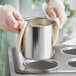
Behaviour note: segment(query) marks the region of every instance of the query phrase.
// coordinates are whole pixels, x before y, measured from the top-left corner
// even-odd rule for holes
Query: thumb
[[[13,13],[13,15],[17,21],[22,21],[23,19],[23,18],[18,11],[14,10]]]

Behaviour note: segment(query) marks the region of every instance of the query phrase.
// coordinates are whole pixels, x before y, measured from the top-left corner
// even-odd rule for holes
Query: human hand
[[[56,18],[60,19],[59,20],[59,24],[61,28],[62,26],[65,22],[67,19],[65,11],[65,8],[62,0],[46,0],[47,5],[48,5],[46,10],[46,14],[47,13],[49,17]]]
[[[5,31],[9,31],[14,33],[18,33],[20,28],[19,29],[18,21],[22,21],[23,19],[21,15],[19,13],[13,6],[9,5],[3,5],[5,6],[0,5],[0,29],[4,30]]]

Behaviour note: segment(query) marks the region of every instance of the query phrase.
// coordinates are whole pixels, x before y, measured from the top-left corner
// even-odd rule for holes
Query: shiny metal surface
[[[76,55],[76,47],[75,46],[73,47],[66,47],[61,50],[61,52],[65,53],[66,54],[72,55]]]
[[[50,59],[49,61],[49,59],[41,60],[36,60],[24,59],[22,55],[21,57],[21,52],[20,55],[16,48],[12,48],[12,53],[14,62],[15,70],[16,72],[21,73],[25,73],[27,70],[27,73],[31,73],[31,69],[32,71],[32,73],[37,73],[48,72],[55,69],[59,68],[59,62],[58,61],[54,59]],[[18,54],[19,56],[20,57],[17,56]],[[17,52],[18,52],[18,53],[17,54]]]
[[[72,59],[71,59],[67,61],[68,65],[70,65],[72,67],[76,68],[76,58]]]
[[[30,68],[37,70],[35,69],[40,70],[42,70],[40,71],[45,70],[53,70],[59,67],[57,66],[59,65],[57,61],[52,59],[50,61],[48,60],[42,60],[33,62],[28,64],[27,67],[25,64],[26,68],[32,69]]]
[[[30,64],[25,65],[25,67],[24,74],[27,69],[30,73],[31,71],[32,69],[32,73],[39,73],[46,72],[44,73],[51,71],[51,70],[55,70],[55,69],[59,68],[59,62],[53,59],[49,59],[51,60],[41,60],[29,63]]]
[[[46,71],[40,70],[41,69],[37,70],[39,68],[37,67],[41,64],[38,63],[39,65],[35,67],[38,68],[34,70],[34,66],[33,68],[34,65],[33,64],[30,64],[31,67],[31,69],[27,68],[24,70],[21,69],[17,67],[15,67],[14,68],[14,64],[17,64],[17,61],[14,62],[13,60],[16,60],[12,58],[13,54],[12,55],[12,50],[14,53],[14,49],[13,48],[9,48],[8,52],[9,51],[8,53],[9,57],[10,74],[12,76],[26,76],[24,75],[29,76],[76,76],[76,67],[75,66],[73,67],[68,64],[68,62],[73,62],[71,61],[75,62],[76,58],[76,55],[64,54],[66,53],[61,52],[62,49],[66,47],[75,47],[73,46],[59,45],[60,46],[55,46],[54,48],[56,52],[52,58],[52,59],[57,61],[59,65],[57,68],[50,70],[49,70],[46,68]],[[47,61],[51,61],[51,59],[47,59]],[[76,65],[75,63],[72,65]],[[16,68],[17,68],[17,72],[16,69]],[[33,65],[32,67],[31,65],[32,65]],[[49,66],[45,66],[47,67]]]
[[[27,20],[27,27],[24,34],[23,39],[23,45],[22,45],[24,50],[23,51],[22,53],[25,58],[28,58],[34,60],[39,60],[48,59],[52,57],[53,55],[53,33],[52,26],[54,22],[52,21],[47,20],[49,19],[43,18],[34,18],[36,19],[31,19]]]

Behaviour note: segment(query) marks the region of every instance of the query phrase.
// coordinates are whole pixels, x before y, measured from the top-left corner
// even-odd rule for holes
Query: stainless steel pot
[[[45,18],[35,18],[31,19],[28,19],[24,21],[20,22],[21,30],[18,36],[17,47],[20,52],[21,52],[25,59],[26,58],[34,60],[41,60],[48,59],[52,57],[54,52],[53,47],[53,26],[55,23],[55,21],[51,20],[51,21]]]

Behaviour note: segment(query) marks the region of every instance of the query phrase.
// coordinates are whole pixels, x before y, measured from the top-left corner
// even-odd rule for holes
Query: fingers
[[[9,16],[8,14],[5,21],[6,23],[6,27],[7,31],[13,32],[14,33],[18,33],[20,28],[18,22],[15,18],[12,13],[9,13]]]
[[[19,33],[19,29],[11,27],[10,25],[9,28],[7,24],[7,32],[9,30],[11,32],[15,33]]]
[[[9,13],[9,15],[7,15],[6,20],[6,24],[11,26],[12,27],[16,28],[17,26],[18,28],[18,23],[12,14],[13,13]]]
[[[13,15],[17,21],[22,21],[23,19],[23,18],[18,11],[14,10],[13,13]]]
[[[1,28],[0,26],[0,30],[1,29],[5,31],[8,31],[9,29],[10,32],[17,33],[19,32],[18,29],[13,28],[9,26],[8,28],[8,26],[5,22]]]
[[[59,9],[55,8],[54,11],[55,11],[58,18],[59,18],[60,22],[62,22],[62,18],[63,20],[62,15],[62,14]]]
[[[46,13],[50,16],[48,17],[52,17],[55,18],[56,16],[56,14],[54,10],[52,9],[54,8],[50,8],[46,9]]]
[[[53,8],[48,7],[46,10],[46,14],[47,13],[49,17],[54,18],[58,18],[60,23],[60,25],[64,24],[66,17],[65,11],[62,9],[55,7],[51,7]]]
[[[55,8],[54,11],[56,12],[57,16],[60,21],[61,24],[65,22],[66,18],[66,14],[64,10],[59,9]]]
[[[46,10],[48,16],[53,18],[57,18],[59,21],[60,28],[62,26],[64,26],[62,25],[66,22],[67,18],[65,11],[65,7],[62,1],[60,0],[46,0],[47,3],[46,6],[47,7]]]
[[[9,11],[9,14],[7,13],[5,21],[6,22],[8,31],[10,31],[14,33],[19,33],[20,27],[18,23],[18,21],[22,21],[23,19],[23,18],[19,13],[17,10],[13,9],[14,8],[8,5],[6,6],[9,8],[11,8],[11,11]]]
[[[18,33],[20,28],[19,23],[18,25],[18,21],[22,21],[23,19],[23,18],[15,8],[10,5],[5,5],[6,9],[9,9],[6,15],[6,17],[5,21],[7,25],[7,30],[13,32],[14,33]]]

